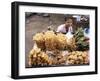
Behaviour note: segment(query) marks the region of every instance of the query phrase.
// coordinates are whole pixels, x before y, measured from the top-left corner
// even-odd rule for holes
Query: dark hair
[[[65,21],[66,21],[70,19],[72,19],[73,22],[74,18],[71,16],[69,17],[65,17]]]

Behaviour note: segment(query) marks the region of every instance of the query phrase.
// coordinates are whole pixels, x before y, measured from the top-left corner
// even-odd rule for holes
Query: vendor
[[[74,30],[73,32],[74,28],[73,27],[73,17],[66,17],[65,19],[65,23],[60,25],[59,27],[58,25],[57,32],[60,32],[64,34],[68,33],[69,30],[73,35]]]

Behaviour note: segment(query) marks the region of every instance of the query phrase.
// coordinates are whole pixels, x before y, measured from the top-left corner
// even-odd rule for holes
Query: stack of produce
[[[66,48],[67,44],[67,37],[65,35],[61,33],[55,34],[56,33],[51,30],[48,31],[43,34],[44,33],[37,33],[34,37],[33,35],[33,39],[36,43],[39,48],[51,51],[56,49],[63,50]]]
[[[62,33],[58,33],[56,37],[56,42],[57,40],[56,44],[57,42],[57,47],[59,50],[63,50],[66,49],[67,45],[67,37],[63,34]]]
[[[32,66],[45,66],[53,64],[52,63],[52,61],[49,57],[45,52],[41,51],[41,49],[37,48],[36,49],[32,49],[29,54],[29,65]]]
[[[88,52],[84,51],[72,51],[74,52],[70,52],[68,56],[67,54],[67,63],[70,64],[89,64],[89,59]]]
[[[44,34],[45,40],[45,44],[46,50],[50,50],[49,51],[57,49],[56,48],[56,44],[57,46],[56,39],[56,34],[52,31],[49,31],[45,32],[45,36]]]
[[[83,30],[82,28],[79,28],[75,33],[72,38],[68,39],[65,34],[59,33],[55,33],[54,31],[50,30],[47,31],[43,33],[36,33],[33,37],[34,43],[35,41],[34,48],[30,51],[29,56],[29,64],[31,67],[34,66],[51,66],[60,65],[64,65],[69,64],[67,65],[80,64],[89,64],[89,56],[87,51],[89,51],[89,44],[86,40],[86,36],[85,38]],[[65,54],[62,52],[66,51],[68,52],[65,52]]]
[[[40,48],[44,50],[45,48],[45,41],[44,34],[42,33],[37,33],[34,37],[33,35],[33,39],[36,43],[39,49]]]

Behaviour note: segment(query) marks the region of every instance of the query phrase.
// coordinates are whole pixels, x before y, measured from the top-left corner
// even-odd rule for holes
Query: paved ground
[[[44,31],[48,29],[46,28],[51,24],[52,24],[52,28],[56,30],[59,25],[64,23],[64,15],[60,14],[50,14],[50,17],[45,17],[37,15],[32,15],[32,16],[27,18],[26,21],[25,26],[26,24],[25,29],[25,60],[26,58],[25,63],[26,66],[24,67],[29,67],[28,64],[28,56],[29,52],[32,48],[34,44],[34,41],[32,39],[33,35],[34,35],[38,32]]]

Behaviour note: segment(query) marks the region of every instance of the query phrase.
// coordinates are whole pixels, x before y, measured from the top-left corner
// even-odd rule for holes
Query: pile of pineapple
[[[33,49],[30,51],[29,60],[29,66],[34,66],[32,65],[36,66],[39,65],[37,66],[42,66],[51,65],[52,63],[51,59],[49,57],[45,52],[41,51],[41,49],[39,48],[35,48],[37,49]]]
[[[74,52],[70,52],[67,56],[66,59],[68,60],[66,60],[68,64],[72,65],[73,64],[88,64],[89,62],[88,56],[89,58],[89,56],[87,51],[72,51]]]
[[[75,35],[71,38],[69,39],[66,37],[67,36],[61,33],[57,33],[51,30],[45,31],[47,32],[39,33],[35,34],[33,37],[33,41],[35,42],[36,46],[36,48],[34,48],[30,51],[29,56],[29,66],[33,67],[34,66],[48,66],[63,65],[79,64],[89,64],[89,56],[87,51],[89,48],[86,43],[85,47],[84,45],[83,48],[84,49],[80,50],[79,51],[80,45],[82,49],[82,43],[84,43],[82,39],[84,39],[84,37],[80,29],[74,34]],[[62,52],[65,51],[65,53]]]
[[[33,41],[35,41],[38,47],[42,49],[43,50],[47,50],[51,51],[57,49],[64,49],[67,45],[67,38],[64,34],[60,33],[56,33],[53,31],[48,31],[44,33],[38,33],[34,36],[33,37]]]

